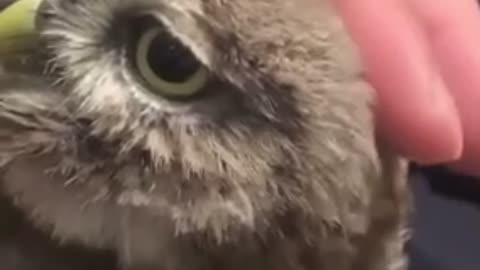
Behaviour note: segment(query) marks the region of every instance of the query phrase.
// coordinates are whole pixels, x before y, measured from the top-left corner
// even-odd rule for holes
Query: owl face
[[[370,90],[363,82],[346,31],[325,1],[314,6],[307,2],[275,0],[237,0],[223,1],[177,0],[173,1],[151,0],[46,0],[40,4],[28,41],[22,43],[23,51],[2,56],[4,72],[0,74],[1,107],[0,116],[14,123],[18,137],[10,138],[1,157],[9,163],[29,157],[29,162],[39,168],[33,170],[40,174],[47,169],[54,171],[54,181],[39,183],[11,172],[12,181],[4,180],[7,192],[24,194],[20,201],[25,209],[33,209],[47,223],[56,225],[61,235],[81,235],[57,220],[56,211],[50,211],[53,202],[32,194],[40,186],[55,196],[76,205],[102,194],[93,204],[98,206],[92,215],[82,221],[90,224],[110,207],[121,209],[125,205],[141,206],[170,217],[179,231],[211,230],[220,240],[230,228],[260,228],[269,226],[269,217],[291,208],[314,213],[329,222],[348,225],[345,209],[366,205],[368,200],[367,182],[377,163],[370,114]],[[44,164],[34,157],[56,156],[55,162]],[[63,188],[66,182],[72,189]]]

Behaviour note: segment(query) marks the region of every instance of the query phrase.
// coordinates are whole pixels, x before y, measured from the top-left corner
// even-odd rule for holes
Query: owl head
[[[351,229],[366,221],[352,217],[366,215],[377,178],[378,156],[374,139],[371,113],[372,93],[355,58],[355,51],[342,24],[327,1],[241,0],[43,0],[18,0],[4,8],[0,15],[0,163],[4,171],[1,188],[40,226],[51,228],[57,236],[102,245],[115,242],[122,229],[117,222],[127,209],[139,209],[153,216],[167,217],[176,233],[205,232],[219,241],[225,240],[226,232],[252,230],[260,232],[273,226],[275,218],[292,210],[328,225]]]

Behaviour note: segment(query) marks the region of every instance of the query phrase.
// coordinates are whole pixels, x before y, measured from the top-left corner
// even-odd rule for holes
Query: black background
[[[412,183],[415,188],[416,196],[416,211],[414,219],[414,226],[415,234],[409,247],[411,254],[411,270],[480,270],[480,180],[452,173],[441,167],[422,168],[419,176],[412,177]]]

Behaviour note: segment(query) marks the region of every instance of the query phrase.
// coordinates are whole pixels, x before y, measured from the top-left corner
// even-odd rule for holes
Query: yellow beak
[[[36,17],[39,7],[43,0],[18,0],[8,6],[0,12],[0,55],[12,54],[27,49],[35,44],[36,30]]]

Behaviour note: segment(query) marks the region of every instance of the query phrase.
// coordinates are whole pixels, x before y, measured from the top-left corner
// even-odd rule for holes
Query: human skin
[[[366,69],[368,78],[377,91],[379,99],[377,117],[380,136],[390,143],[399,153],[417,162],[426,164],[449,162],[451,168],[470,174],[480,175],[480,96],[480,15],[476,0],[334,0],[337,8],[358,47]]]

